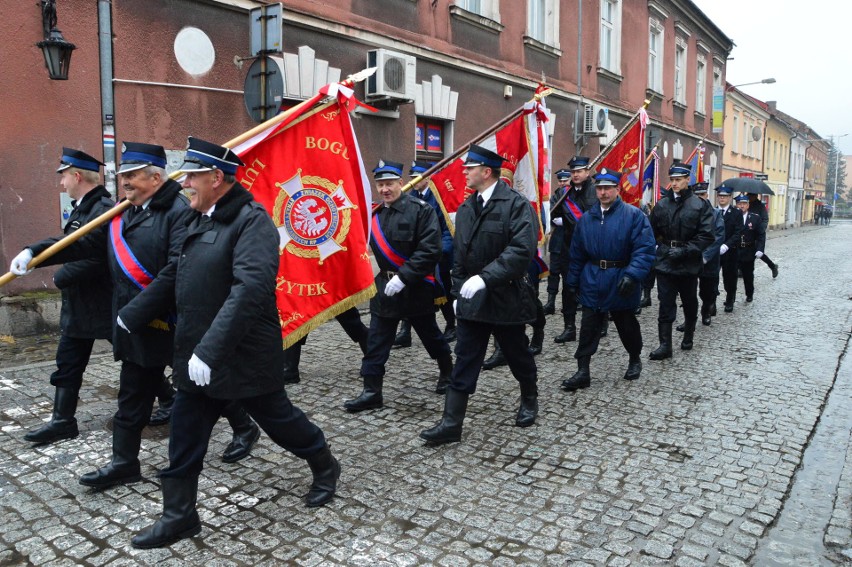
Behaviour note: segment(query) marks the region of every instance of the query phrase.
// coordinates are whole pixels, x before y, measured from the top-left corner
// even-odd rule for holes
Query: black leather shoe
[[[529,353],[535,356],[541,354],[543,348],[544,334],[544,327],[542,327],[533,329],[533,333],[528,349]]]
[[[753,296],[747,296],[746,298],[746,302],[750,303],[753,302]]]
[[[54,404],[51,421],[41,427],[26,434],[23,440],[38,444],[47,444],[60,440],[74,438],[80,434],[75,416],[78,394],[76,389],[63,387],[57,387],[55,391]]]
[[[684,332],[685,326],[684,324],[681,324],[677,326],[676,329],[678,332]]]
[[[79,479],[79,484],[99,489],[103,489],[122,484],[127,484],[140,481],[142,479],[138,461],[135,467],[131,466],[127,468],[117,468],[111,464],[89,473],[83,474]]]
[[[455,341],[457,337],[456,332],[456,327],[447,327],[443,335],[444,340],[449,343]]]
[[[566,326],[565,330],[553,340],[555,343],[559,343],[572,342],[576,340],[576,327],[572,325],[573,326]]]
[[[703,325],[708,326],[710,326],[712,322],[712,318],[709,314],[707,315],[703,315],[701,320]]]
[[[234,463],[249,456],[254,445],[260,437],[260,430],[258,426],[252,422],[251,427],[242,433],[235,432],[231,441],[223,453],[222,457],[222,461],[226,463]]]
[[[710,311],[709,313],[711,317],[716,316],[717,314],[717,309],[715,301],[710,306]]]
[[[568,379],[564,380],[561,385],[562,389],[570,392],[590,387],[590,372],[589,368],[580,368]]]
[[[411,334],[411,327],[409,322],[403,321],[400,326],[399,331],[396,336],[392,348],[406,348],[410,347],[412,343]]]
[[[639,355],[635,357],[631,356],[628,365],[627,369],[623,377],[624,380],[632,381],[638,379],[640,376],[642,368],[642,364]]]
[[[660,342],[660,346],[649,354],[649,360],[661,360],[671,358],[673,354],[672,351],[672,323],[658,323],[658,334]]]
[[[201,524],[196,508],[198,476],[189,478],[161,478],[161,488],[163,495],[163,512],[161,516],[154,524],[131,539],[131,543],[134,548],[149,549],[167,546],[180,540],[194,536],[201,532]]]
[[[446,395],[443,415],[441,421],[432,428],[421,431],[419,437],[427,442],[428,446],[435,446],[461,441],[463,421],[465,417],[469,394],[449,388]]]
[[[484,361],[482,367],[483,370],[490,370],[498,367],[507,365],[508,363],[503,353],[498,344],[495,343],[495,348],[494,352],[491,357]]]
[[[733,312],[734,309],[734,305],[732,304],[725,303],[724,306],[724,312],[729,313]]]
[[[138,458],[141,442],[141,431],[133,431],[114,425],[113,435],[112,460],[110,464],[95,471],[82,475],[79,479],[80,484],[99,489],[105,489],[117,485],[141,481],[140,465]]]
[[[375,376],[364,376],[363,379],[364,386],[361,394],[355,398],[344,402],[344,408],[348,411],[353,413],[373,409],[378,409],[383,407],[383,398],[382,393],[383,377]]]
[[[521,383],[521,397],[520,406],[516,418],[516,426],[524,428],[534,425],[538,412],[538,404],[537,397],[538,393],[537,384]]]
[[[327,444],[322,450],[306,459],[309,465],[313,475],[313,479],[311,487],[305,498],[305,503],[307,507],[319,507],[324,505],[332,499],[336,492],[337,482],[341,473],[341,468],[339,463],[335,457],[331,454]]]
[[[548,298],[547,302],[543,305],[543,309],[544,315],[552,315],[555,313],[555,309],[556,293],[548,293]]]
[[[774,264],[771,268],[772,276],[773,278],[777,278],[778,277],[779,269],[777,264]]]
[[[650,296],[650,292],[647,292],[649,293],[643,295],[643,297],[640,302],[639,306],[640,308],[644,308],[651,307],[652,305],[652,301]]]

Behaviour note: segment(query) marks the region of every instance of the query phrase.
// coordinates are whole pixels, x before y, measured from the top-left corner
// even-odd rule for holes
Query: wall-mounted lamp
[[[36,44],[42,50],[50,80],[67,80],[70,63],[71,55],[76,46],[63,38],[61,31],[56,28],[57,18],[55,0],[40,0],[42,16],[44,39]]]

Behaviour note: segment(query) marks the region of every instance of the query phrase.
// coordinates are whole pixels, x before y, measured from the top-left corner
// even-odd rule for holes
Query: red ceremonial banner
[[[351,91],[338,84],[323,88],[323,94],[336,94],[337,99],[330,103],[312,107],[277,126],[253,145],[234,149],[246,165],[238,171],[237,178],[267,210],[278,228],[280,261],[277,283],[277,301],[284,348],[289,347],[327,320],[372,297],[376,292],[368,250],[370,202],[369,185],[348,112],[349,103],[357,103],[351,96]]]
[[[598,171],[604,168],[617,171],[622,175],[620,194],[621,198],[628,204],[640,207],[643,192],[644,156],[643,146],[645,125],[647,124],[647,116],[643,108],[639,114],[639,118],[625,134],[621,139],[606,155],[601,161]]]

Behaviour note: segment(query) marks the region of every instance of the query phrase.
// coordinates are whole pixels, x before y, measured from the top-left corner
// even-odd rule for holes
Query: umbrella
[[[758,179],[745,177],[738,177],[725,180],[717,189],[720,187],[727,187],[735,191],[743,193],[760,194],[775,195],[773,190],[764,182]]]

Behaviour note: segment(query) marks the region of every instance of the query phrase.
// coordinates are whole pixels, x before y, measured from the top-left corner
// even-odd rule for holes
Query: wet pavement
[[[852,223],[772,233],[766,252],[782,266],[777,280],[758,262],[754,303],[737,302],[733,315],[720,312],[710,327],[698,326],[695,349],[663,362],[648,362],[646,353],[656,347],[656,309],[645,309],[640,318],[646,345],[642,378],[632,383],[621,380],[627,361],[613,328],[592,361],[592,387],[572,394],[561,391],[558,384],[574,370],[573,344],[555,345],[551,339],[563,329],[558,316],[549,318],[544,353],[538,357],[541,414],[534,428],[514,428],[518,388],[506,368],[484,373],[469,406],[462,443],[436,448],[424,447],[416,434],[439,419],[443,399],[431,392],[438,370],[420,345],[392,352],[385,388],[385,409],[353,415],[342,411],[342,401],[359,393],[359,350],[333,321],[312,334],[302,356],[302,383],[287,388],[292,399],[323,429],[343,467],[338,497],[325,508],[308,510],[300,502],[311,481],[307,465],[262,437],[249,459],[228,466],[219,458],[231,435],[225,420],[216,427],[202,474],[198,506],[203,525],[201,535],[161,550],[132,550],[128,538],[154,520],[162,507],[156,471],[167,464],[167,428],[148,428],[142,448],[143,481],[98,493],[78,485],[77,477],[108,461],[118,370],[103,342],[88,369],[78,410],[79,438],[36,448],[22,441],[23,434],[49,417],[53,394],[48,382],[56,337],[0,338],[0,565],[335,565],[394,566],[423,565],[838,565],[852,563],[852,456],[849,409],[852,378],[847,351],[852,323],[852,263],[847,259]]]

